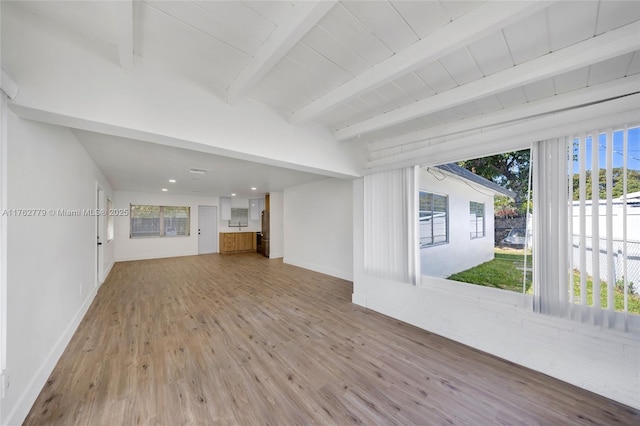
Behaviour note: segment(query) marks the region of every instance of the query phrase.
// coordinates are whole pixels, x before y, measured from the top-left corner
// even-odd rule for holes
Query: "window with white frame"
[[[440,244],[444,244],[448,242],[448,196],[420,191],[419,200],[419,225],[420,247],[426,247]]]
[[[164,206],[142,205],[131,205],[130,234],[130,238],[159,237],[190,236],[190,207],[182,206]]]
[[[530,178],[530,149],[500,153],[485,157],[472,158],[454,163],[422,167],[420,177],[420,208],[419,215],[420,239],[419,262],[421,275],[439,278],[522,293],[530,293],[532,289],[531,256],[532,249],[526,234],[533,228],[527,225],[527,212]],[[432,249],[431,240],[431,206],[446,205],[446,232],[446,243]],[[448,195],[440,203],[429,188],[437,188]],[[523,231],[517,239],[513,231]],[[510,212],[507,216],[498,213]],[[433,215],[439,214],[437,207]]]
[[[477,202],[471,201],[469,205],[470,205],[470,239],[480,238],[485,236],[485,207],[484,203]]]

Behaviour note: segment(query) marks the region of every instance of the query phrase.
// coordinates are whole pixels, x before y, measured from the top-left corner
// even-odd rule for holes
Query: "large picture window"
[[[471,201],[470,204],[470,235],[471,239],[480,238],[485,236],[485,207],[484,203],[482,203]]]
[[[190,236],[190,207],[176,206],[131,205],[131,219],[130,238],[159,237],[186,236]]]
[[[440,244],[444,244],[448,242],[448,197],[446,196],[420,191],[419,202],[419,225],[420,247],[425,247]]]
[[[530,150],[522,150],[439,165],[421,167],[419,186],[423,192],[416,197],[420,200],[420,245],[420,271],[422,275],[526,293],[531,287],[531,245],[525,246],[525,229],[533,229],[527,225],[526,213],[529,190]],[[522,231],[522,237],[515,238],[515,231]],[[433,194],[436,190],[447,196]],[[508,215],[497,214],[508,211]]]

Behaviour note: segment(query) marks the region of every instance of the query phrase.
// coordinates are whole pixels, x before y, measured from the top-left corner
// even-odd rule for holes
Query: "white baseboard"
[[[366,297],[353,293],[352,296],[352,303],[363,307],[367,307],[367,301]]]
[[[97,288],[101,287],[107,279],[111,270],[113,267],[115,263],[115,261],[112,261],[106,268],[104,272],[103,273],[102,279],[100,281],[97,285]]]
[[[192,256],[198,255],[198,253],[187,253],[182,252],[178,253],[171,254],[173,253],[158,255],[149,255],[131,256],[119,257],[115,259],[115,262],[135,261],[140,260],[147,260],[167,258],[181,257]]]
[[[115,261],[111,261],[110,263],[105,270],[103,276],[103,282],[106,281],[115,263]]]
[[[94,299],[97,293],[95,288],[87,293],[87,297],[68,325],[65,330],[47,356],[43,363],[33,376],[22,395],[18,399],[16,404],[11,410],[3,425],[21,425],[31,409],[34,402],[42,390],[46,382],[56,365]]]
[[[279,259],[284,257],[284,254],[282,253],[274,252],[270,252],[269,258],[272,259]]]
[[[313,264],[299,261],[290,258],[286,258],[282,261],[287,264],[288,264],[313,271],[321,273],[335,277],[349,281],[353,281],[353,274],[342,271]]]

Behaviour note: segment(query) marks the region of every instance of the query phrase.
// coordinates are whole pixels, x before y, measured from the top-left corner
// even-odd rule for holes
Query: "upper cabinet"
[[[220,215],[219,219],[222,221],[228,221],[233,219],[233,211],[232,207],[239,208],[241,207],[246,209],[248,204],[248,219],[251,221],[257,221],[261,220],[261,213],[265,208],[265,198],[253,199],[234,199],[227,197],[219,197]]]
[[[265,203],[264,197],[259,199],[249,199],[249,219],[254,221],[261,220],[261,213],[264,209]]]
[[[224,197],[220,197],[220,220],[231,220],[231,198]]]

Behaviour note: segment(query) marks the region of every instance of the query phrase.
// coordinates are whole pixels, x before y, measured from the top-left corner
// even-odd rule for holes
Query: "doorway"
[[[218,240],[217,217],[217,207],[213,206],[198,206],[198,254],[218,253]]]
[[[102,213],[104,210],[104,199],[105,195],[103,190],[97,182],[96,184],[96,216],[95,214],[96,222],[96,267],[95,265],[96,277],[95,284],[97,288],[103,282],[104,252],[103,248],[104,234],[104,217]]]

